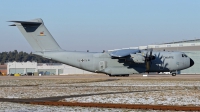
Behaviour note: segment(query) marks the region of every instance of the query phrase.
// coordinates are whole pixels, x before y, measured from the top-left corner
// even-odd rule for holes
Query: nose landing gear
[[[172,76],[176,76],[176,73],[172,73],[171,72]]]

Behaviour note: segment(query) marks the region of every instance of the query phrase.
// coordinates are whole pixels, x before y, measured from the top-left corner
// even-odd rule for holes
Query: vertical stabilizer
[[[60,51],[62,50],[58,44],[47,29],[44,24],[42,20],[42,19],[38,18],[40,19],[36,19],[28,21],[11,21],[9,22],[14,22],[14,24],[9,26],[17,26],[18,28],[29,43],[34,50],[34,51],[38,52],[37,51],[43,52],[44,51]]]

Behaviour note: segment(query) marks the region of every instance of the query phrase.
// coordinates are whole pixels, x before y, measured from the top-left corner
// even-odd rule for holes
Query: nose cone
[[[190,58],[190,67],[194,65],[194,61]]]

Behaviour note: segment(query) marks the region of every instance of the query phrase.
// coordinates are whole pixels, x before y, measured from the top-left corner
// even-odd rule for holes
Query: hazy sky
[[[46,26],[61,47],[66,50],[98,51],[121,48],[134,47],[142,45],[155,44],[174,41],[200,38],[200,0],[0,0],[0,25],[1,43],[0,52],[5,51],[11,51],[15,50],[29,52],[33,51],[28,43],[16,27],[7,26],[13,23],[5,22],[12,20],[29,20],[37,18],[42,18]]]

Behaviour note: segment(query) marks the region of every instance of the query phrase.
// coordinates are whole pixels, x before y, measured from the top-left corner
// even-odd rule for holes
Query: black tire
[[[120,77],[129,77],[129,74],[122,74],[124,75],[120,75]]]
[[[172,73],[172,76],[176,76],[176,73]]]
[[[129,77],[129,74],[126,74],[125,77]]]
[[[114,75],[110,75],[109,73],[109,77],[114,77]]]

